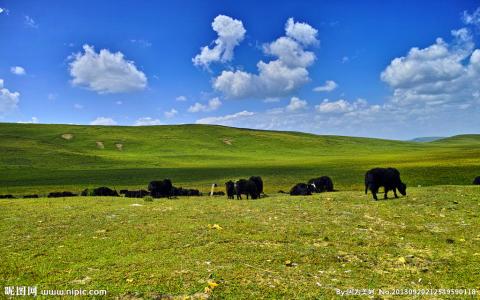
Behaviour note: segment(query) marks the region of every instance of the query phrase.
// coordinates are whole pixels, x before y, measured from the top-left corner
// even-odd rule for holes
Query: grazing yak
[[[172,187],[172,196],[201,196],[201,194],[199,190],[195,189],[185,189],[181,187],[177,188],[178,187]]]
[[[131,191],[127,190],[121,190],[121,194],[123,192],[124,196],[128,198],[143,198],[148,195],[149,195],[149,192],[145,190],[141,189],[143,190],[137,190]]]
[[[480,185],[480,176],[478,176],[474,179],[473,184],[476,185]]]
[[[49,193],[47,197],[49,198],[66,197],[73,197],[78,195],[68,191],[63,191],[65,192],[53,192]]]
[[[296,185],[292,187],[290,191],[290,195],[296,196],[297,195],[311,195],[314,191],[315,189],[313,185],[309,184],[301,183],[297,183]]]
[[[367,194],[369,189],[371,191],[374,199],[378,201],[377,194],[380,187],[384,187],[384,199],[388,199],[387,195],[388,191],[393,190],[395,198],[398,198],[396,191],[397,188],[401,194],[405,196],[406,194],[406,184],[401,181],[400,177],[400,173],[397,169],[393,168],[375,168],[366,172],[365,177],[365,194]]]
[[[165,179],[161,181],[151,181],[148,186],[148,190],[149,190],[152,197],[155,198],[168,197],[169,199],[172,195],[173,190],[173,186],[171,180],[169,179]]]
[[[308,184],[313,186],[314,188],[314,192],[319,193],[326,192],[330,192],[334,191],[333,183],[330,177],[326,176],[322,176],[322,177],[310,179],[308,182]]]
[[[232,180],[229,181],[225,183],[226,189],[227,198],[230,199],[234,199],[234,195],[236,194],[235,185],[235,184]]]
[[[0,199],[15,199],[15,198],[14,196],[10,194],[5,194],[7,195],[0,195]]]
[[[97,187],[99,188],[91,189],[86,189],[81,192],[81,196],[109,196],[118,197],[119,195],[116,190],[113,190],[107,187]]]
[[[257,191],[259,196],[264,193],[263,190],[263,181],[261,177],[259,176],[252,176],[248,179],[255,183],[257,187]]]
[[[24,195],[23,198],[38,198],[40,197],[36,194],[32,194],[28,195]]]
[[[241,195],[244,194],[246,195],[247,199],[249,199],[249,195],[252,199],[256,199],[259,198],[259,195],[256,183],[252,180],[240,179],[235,183],[235,187],[237,198],[238,199],[242,199]]]

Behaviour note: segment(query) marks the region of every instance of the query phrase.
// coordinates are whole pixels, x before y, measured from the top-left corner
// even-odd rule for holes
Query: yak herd
[[[107,187],[102,187],[91,189],[86,189],[81,192],[80,196],[110,196],[117,197],[121,195],[130,198],[142,198],[148,196],[155,198],[168,198],[180,196],[202,196],[202,193],[196,189],[187,189],[180,187],[175,187],[169,178],[161,181],[151,181],[148,185],[147,190],[120,190],[120,193]],[[388,198],[388,192],[393,191],[395,198],[398,198],[397,191],[405,197],[407,185],[400,180],[400,172],[394,168],[375,168],[366,172],[365,177],[365,195],[370,190],[375,201],[378,200],[377,195],[380,187],[383,187],[384,193],[384,199]],[[231,181],[225,182],[225,192],[215,192],[213,188],[216,184],[212,185],[211,196],[218,195],[227,195],[227,199],[242,199],[242,195],[245,195],[247,199],[257,199],[265,195],[263,181],[260,176],[252,176],[248,179],[241,179],[235,182]],[[293,196],[302,195],[312,195],[312,193],[332,192],[335,191],[332,179],[326,176],[311,179],[306,183],[298,183],[290,189],[289,194]],[[77,194],[66,191],[61,192],[51,192],[46,196],[50,198],[79,196]],[[5,195],[0,195],[0,199],[12,199],[17,198],[10,194]],[[23,195],[23,198],[40,198],[37,194]],[[480,175],[474,179],[473,184],[480,185]],[[278,193],[286,193],[283,190]]]

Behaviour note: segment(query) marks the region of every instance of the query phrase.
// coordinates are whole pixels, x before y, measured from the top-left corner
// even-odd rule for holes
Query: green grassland
[[[10,286],[37,286],[39,291],[45,289],[106,289],[110,299],[336,299],[336,289],[361,288],[376,289],[447,289],[480,288],[480,188],[475,186],[435,186],[410,189],[408,196],[396,200],[376,201],[358,191],[346,191],[295,197],[276,194],[257,200],[228,200],[223,197],[199,197],[145,201],[141,199],[98,197],[50,198],[0,201],[0,258],[1,285]],[[457,296],[390,297],[377,295],[377,299],[475,299],[475,297]],[[218,284],[213,290],[205,292],[210,283]]]
[[[206,192],[214,181],[221,184],[227,180],[256,175],[264,177],[267,194],[287,189],[295,183],[305,181],[315,176],[328,175],[332,177],[337,188],[343,190],[362,189],[364,171],[377,166],[394,166],[400,170],[404,181],[410,186],[426,186],[442,184],[470,184],[475,176],[480,175],[480,135],[463,135],[427,143],[422,143],[336,136],[322,136],[292,132],[264,131],[202,125],[155,126],[147,127],[121,127],[24,124],[0,124],[0,193],[45,193],[58,190],[80,191],[85,188],[103,185],[119,188],[145,188],[150,180],[169,178],[178,186],[197,188]]]
[[[334,289],[423,288],[480,288],[480,187],[469,185],[480,170],[480,135],[466,135],[425,143],[241,129],[200,125],[124,127],[54,125],[0,124],[0,193],[17,195],[67,190],[77,192],[88,187],[145,188],[150,180],[171,178],[175,185],[208,191],[211,183],[255,175],[263,176],[267,197],[256,200],[228,200],[223,197],[198,197],[154,200],[102,197],[49,198],[0,200],[0,286],[36,286],[40,289],[107,289],[109,299],[293,299],[329,299],[337,297]],[[373,202],[370,195],[363,194],[363,176],[366,170],[377,166],[394,166],[400,170],[404,181],[409,185],[407,197]],[[293,197],[277,193],[280,189],[287,190],[294,184],[319,175],[330,175],[339,191],[302,197]],[[466,299],[470,297],[438,295],[420,299]],[[377,299],[403,298],[377,295]]]

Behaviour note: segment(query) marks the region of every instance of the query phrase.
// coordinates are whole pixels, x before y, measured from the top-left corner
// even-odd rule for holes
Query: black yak
[[[314,188],[314,192],[320,193],[323,192],[330,192],[334,191],[333,183],[330,177],[326,176],[322,176],[322,177],[310,179],[307,184],[313,185]]]
[[[252,180],[240,179],[235,184],[236,196],[237,194],[237,199],[242,199],[241,195],[244,194],[248,197],[246,198],[249,199],[249,195],[252,199],[256,199],[260,197],[258,192],[256,183]]]
[[[380,187],[384,187],[384,199],[388,199],[387,195],[388,191],[393,190],[395,198],[399,198],[396,192],[397,188],[401,194],[405,196],[406,194],[406,184],[401,181],[400,177],[400,173],[397,169],[393,168],[375,168],[366,172],[365,177],[365,194],[367,194],[369,189],[371,191],[374,199],[378,201],[377,194]]]
[[[480,185],[480,176],[478,176],[474,179],[473,184],[476,185]]]
[[[148,186],[148,190],[149,190],[152,197],[155,198],[167,197],[169,198],[172,196],[173,192],[173,187],[172,183],[170,179],[165,179],[161,181],[151,181]]]
[[[81,192],[81,196],[109,196],[118,197],[119,195],[116,190],[113,190],[107,187],[97,187],[99,188],[91,189],[86,189]]]
[[[226,189],[227,198],[230,199],[234,199],[234,195],[236,194],[235,185],[235,184],[232,180],[229,181],[225,183]]]
[[[259,176],[252,176],[248,179],[255,183],[257,187],[257,191],[260,198],[261,193],[262,195],[263,193],[263,181],[261,177]]]
[[[77,195],[71,192],[67,191],[62,191],[64,192],[53,192],[49,193],[47,197],[49,198],[66,197],[72,197],[77,196]]]
[[[145,190],[136,190],[132,191],[126,190],[122,190],[125,197],[130,198],[143,198],[148,195],[149,195],[149,192]]]
[[[296,185],[292,187],[290,191],[290,195],[311,195],[314,191],[315,189],[313,185],[309,184],[301,183],[297,183]]]
[[[14,196],[10,194],[5,194],[7,195],[0,195],[0,199],[15,199],[15,198]]]

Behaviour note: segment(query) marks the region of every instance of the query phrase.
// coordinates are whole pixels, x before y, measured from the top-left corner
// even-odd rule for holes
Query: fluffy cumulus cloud
[[[208,112],[213,111],[218,109],[222,104],[221,100],[217,97],[210,99],[207,104],[202,104],[198,102],[188,108],[188,111],[193,113],[202,112]]]
[[[313,64],[316,58],[314,53],[305,49],[307,47],[318,43],[317,34],[317,30],[305,23],[299,23],[290,18],[287,22],[285,28],[286,35],[281,37],[270,43],[263,45],[263,50],[264,54],[276,58],[268,62],[260,61],[257,64],[258,74],[246,72],[241,70],[225,70],[213,80],[213,85],[214,89],[224,94],[226,98],[234,98],[239,99],[250,98],[274,98],[284,96],[293,93],[310,80],[307,68]]]
[[[324,99],[323,102],[315,106],[316,111],[322,113],[343,113],[352,112],[366,108],[368,104],[366,100],[362,99],[358,99],[353,102],[349,102],[343,99],[340,99],[335,101],[331,101],[327,99]]]
[[[12,92],[8,89],[4,87],[4,80],[0,78],[0,115],[5,114],[12,111],[16,109],[20,99],[20,93],[18,92]]]
[[[162,125],[161,121],[159,119],[155,119],[150,117],[141,117],[143,118],[139,118],[134,124],[134,126],[149,126],[158,125]]]
[[[212,27],[218,36],[214,43],[214,47],[205,46],[201,48],[201,52],[192,59],[194,65],[208,68],[211,63],[216,62],[227,62],[233,59],[234,49],[244,38],[246,31],[242,22],[225,15],[218,15],[212,23]]]
[[[117,123],[114,119],[106,117],[97,117],[96,119],[91,122],[90,121],[90,125],[103,125],[110,126],[117,125]]]
[[[167,118],[171,118],[175,117],[178,113],[178,111],[176,109],[172,108],[171,110],[167,111],[164,112],[165,117]]]
[[[25,75],[26,73],[25,69],[23,67],[19,66],[14,66],[10,68],[11,73],[17,75]]]
[[[324,85],[315,87],[313,90],[313,91],[318,92],[330,92],[334,90],[338,87],[338,85],[335,81],[331,80],[327,80]]]
[[[291,112],[296,111],[302,110],[306,108],[307,108],[308,104],[307,101],[301,99],[297,97],[292,97],[289,104],[286,106],[286,110]]]
[[[94,46],[83,45],[84,52],[76,53],[70,57],[71,61],[69,67],[73,85],[85,87],[101,94],[106,93],[119,93],[142,90],[147,86],[147,76],[135,66],[134,62],[126,60],[123,54],[120,52],[113,53],[106,49],[102,49],[99,53],[95,52]]]
[[[423,49],[413,47],[405,56],[393,59],[390,64],[381,74],[381,79],[393,89],[392,102],[399,105],[407,106],[442,106],[459,107],[468,104],[479,103],[480,97],[480,67],[479,60],[480,50],[475,48],[472,37],[468,29],[464,28],[452,31],[453,38],[451,43],[447,43],[442,38],[437,38],[435,43]]]

